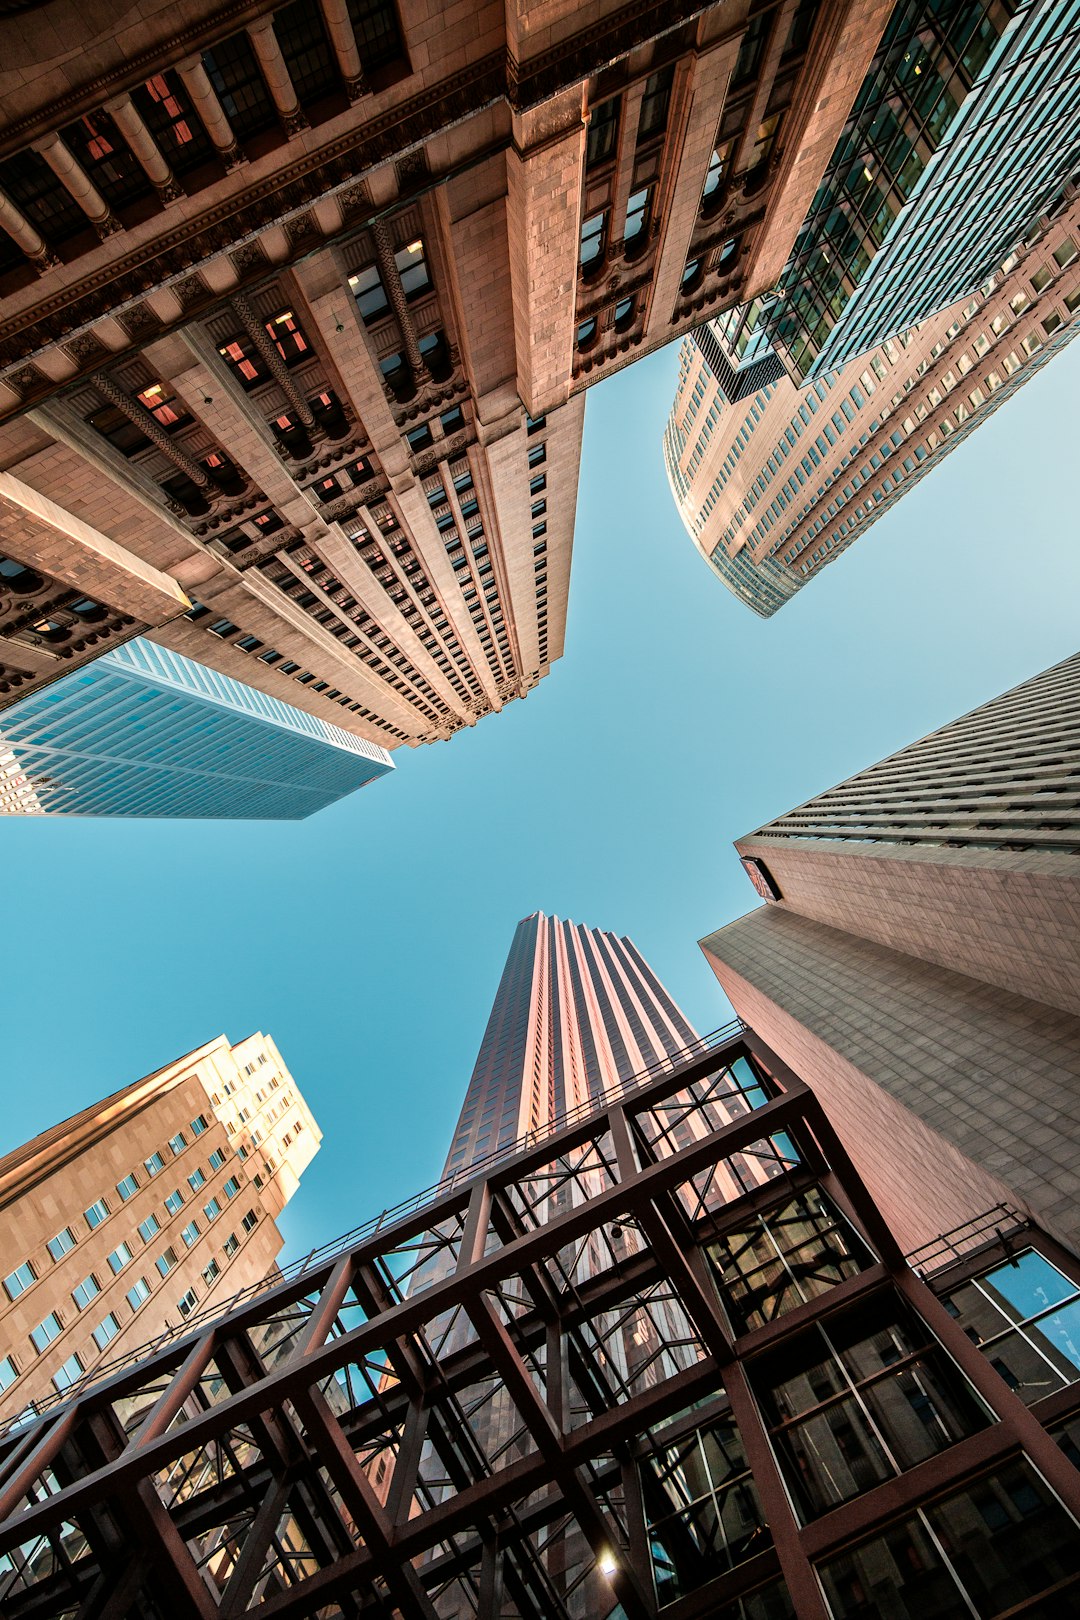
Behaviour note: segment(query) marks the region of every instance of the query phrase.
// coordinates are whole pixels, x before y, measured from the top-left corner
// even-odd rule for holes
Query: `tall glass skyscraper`
[[[447,1174],[476,1162],[531,1130],[542,1128],[560,1115],[699,1041],[700,1037],[629,939],[537,912],[518,923],[445,1166]]]
[[[797,380],[814,380],[971,293],[1042,214],[1068,202],[1064,191],[1080,160],[1080,7],[1073,0],[899,0],[782,276],[765,322]]]
[[[393,768],[391,758],[382,748],[163,647],[138,638],[25,698],[5,712],[0,733],[0,814],[42,814],[245,819],[302,819]]]

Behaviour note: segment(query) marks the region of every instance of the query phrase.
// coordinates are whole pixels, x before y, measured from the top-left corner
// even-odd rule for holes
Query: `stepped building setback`
[[[769,617],[832,562],[1076,336],[1080,326],[1080,205],[1076,200],[1030,235],[965,303],[952,306],[806,388],[791,381],[767,335],[764,299],[720,316],[683,341],[678,387],[662,444],[666,471],[680,517],[696,547],[731,592],[761,617]]]
[[[779,275],[888,18],[886,0],[781,0],[769,6],[676,4],[472,6],[457,13],[425,0],[335,0],[183,9],[157,1],[99,23],[94,9],[54,0],[0,20],[0,582],[0,699],[9,701],[137,634],[386,748],[445,738],[532,688],[562,653],[585,388],[723,308],[767,289]]]
[[[13,704],[0,719],[0,814],[38,814],[279,819],[301,819],[394,768],[389,754],[379,746],[140,637],[112,649],[90,664]]]
[[[1080,1241],[1080,1136],[1075,1099],[1080,1076],[1080,655],[1075,655],[739,840],[736,848],[765,905],[704,939],[703,950],[733,1005],[814,1087],[893,1226],[910,1246],[971,1217],[977,1204],[1020,1199],[1037,1220],[1075,1248]]]
[[[275,1223],[319,1147],[321,1132],[272,1040],[257,1033],[234,1045],[222,1036],[75,1115],[0,1159],[0,1245],[7,1273],[0,1282],[0,1421],[23,1420],[100,1367],[170,1330],[182,1329],[186,1318],[272,1276],[284,1241]],[[0,1558],[0,1607],[4,1599],[7,1564]]]

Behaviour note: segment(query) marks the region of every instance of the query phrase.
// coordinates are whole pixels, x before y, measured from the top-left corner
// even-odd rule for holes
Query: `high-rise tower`
[[[446,1174],[471,1164],[669,1056],[699,1041],[695,1030],[629,939],[537,912],[518,923],[447,1158]]]

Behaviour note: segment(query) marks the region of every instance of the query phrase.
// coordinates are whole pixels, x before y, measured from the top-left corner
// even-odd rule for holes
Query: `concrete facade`
[[[789,379],[771,347],[762,352],[761,300],[710,323],[715,350],[705,337],[684,339],[678,388],[664,438],[665,466],[679,515],[697,549],[731,591],[761,617],[775,612],[838,557],[1080,331],[1080,202],[1074,201],[1054,219],[1042,221],[965,303],[949,307],[807,388]]]
[[[0,1244],[7,1274],[0,1286],[0,1423],[182,1322],[193,1311],[220,1303],[274,1271],[283,1240],[275,1223],[318,1148],[322,1134],[271,1038],[256,1034],[234,1045],[222,1036],[52,1128],[0,1160]]]
[[[884,0],[713,6],[445,6],[430,0],[359,0],[274,9],[259,1],[227,7],[146,5],[108,21],[57,0],[49,9],[0,21],[0,295],[0,470],[18,485],[16,507],[49,500],[51,520],[29,534],[0,506],[0,699],[27,691],[121,639],[140,633],[389,748],[447,737],[530,690],[562,653],[585,387],[771,282],[780,271],[890,12]],[[94,591],[83,524],[93,528]]]

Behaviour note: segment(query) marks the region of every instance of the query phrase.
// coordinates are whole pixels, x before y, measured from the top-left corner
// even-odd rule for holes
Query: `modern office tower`
[[[1080,326],[1080,202],[1074,202],[1055,220],[1039,227],[964,304],[953,306],[806,388],[790,381],[762,323],[763,299],[714,320],[683,341],[678,388],[662,443],[666,470],[681,519],[698,550],[733,594],[762,617],[771,615],[837,557],[1074,337]]]
[[[272,819],[302,819],[394,768],[389,754],[378,745],[140,637],[116,647],[88,665],[21,699],[0,716],[0,744],[10,762],[0,785],[0,814],[35,814]]]
[[[1080,21],[1073,7],[1052,0],[951,0],[945,4],[898,0],[875,56],[764,319],[793,376],[809,381],[823,376],[975,290],[1042,215],[1052,214],[1071,197],[1080,156]]]
[[[273,1274],[283,1241],[275,1223],[319,1146],[322,1134],[272,1040],[260,1033],[232,1045],[223,1035],[53,1127],[0,1159],[0,1245],[7,1273],[0,1285],[0,1421],[8,1420],[78,1383],[89,1373],[168,1331],[182,1328],[185,1318]]]
[[[470,1166],[531,1130],[535,1130],[701,1039],[629,938],[536,912],[518,923],[445,1164],[446,1175]]]
[[[815,1087],[885,1212],[905,1241],[916,1242],[960,1221],[971,1213],[971,1199],[1020,1198],[1043,1224],[1074,1244],[1080,1241],[1080,1125],[1076,1103],[1080,1055],[1080,663],[1078,654],[739,840],[736,848],[766,905],[704,939],[702,948],[736,1010]]]
[[[995,1210],[908,1265],[810,1089],[749,1030],[680,1062],[476,1175],[384,1213],[284,1278],[0,1440],[0,1595],[6,1620],[107,1611],[112,1620],[274,1613],[312,1620],[431,1620],[456,1611],[478,1620],[865,1620],[869,1617],[1068,1617],[1080,1607],[1080,1263],[1020,1216]],[[425,1291],[403,1294],[401,1280],[438,1239],[454,1260]],[[709,1198],[755,1152],[775,1168],[766,1185]],[[494,1445],[484,1415],[495,1401],[513,1414],[511,1443]],[[595,1259],[588,1288],[567,1283],[565,1257],[584,1249]],[[718,1129],[705,1116],[708,1097],[729,1097],[743,1112]],[[472,1326],[466,1343],[450,1343],[440,1326],[453,1317]],[[366,1473],[376,1455],[384,1472],[378,1490]]]
[[[562,653],[585,386],[777,280],[889,15],[888,0],[783,0],[773,6],[599,3],[586,18],[570,0],[509,10],[489,0],[461,16],[420,0],[253,1],[240,16],[199,0],[184,9],[152,0],[122,26],[68,0],[51,0],[50,11],[0,17],[0,297],[0,699],[19,695],[136,633],[387,748],[444,738],[529,690]]]

